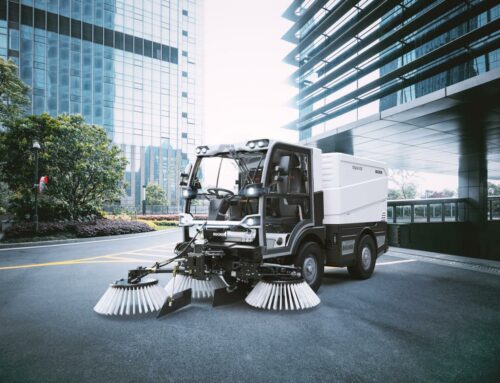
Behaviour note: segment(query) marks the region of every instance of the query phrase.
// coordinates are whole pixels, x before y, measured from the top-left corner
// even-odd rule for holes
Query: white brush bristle
[[[152,285],[131,287],[111,285],[93,309],[98,313],[104,315],[130,315],[141,314],[150,312],[159,311],[163,305],[167,297],[166,291],[157,284]]]
[[[271,310],[299,310],[312,308],[316,306],[320,303],[320,299],[306,282],[274,282],[259,281],[248,295],[245,300],[250,305],[257,308]]]
[[[168,296],[170,296],[190,288],[192,289],[192,298],[196,299],[213,297],[215,288],[216,289],[228,286],[221,277],[217,275],[212,275],[210,280],[198,280],[189,276],[178,274],[171,278],[165,287],[165,290]]]

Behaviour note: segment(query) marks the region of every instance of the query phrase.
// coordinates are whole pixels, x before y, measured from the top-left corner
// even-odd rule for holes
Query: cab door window
[[[309,177],[310,171],[310,159],[309,152],[305,151],[294,151],[282,149],[278,149],[273,154],[266,182],[269,191],[266,196],[266,208],[265,212],[266,216],[266,239],[268,249],[283,247],[287,245],[290,234],[297,225],[301,222],[311,218],[310,181]]]

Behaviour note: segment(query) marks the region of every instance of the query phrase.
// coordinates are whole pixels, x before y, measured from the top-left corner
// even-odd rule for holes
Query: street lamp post
[[[146,213],[146,191],[147,185],[143,184],[145,185],[142,185],[143,191],[142,210],[143,215],[147,214]]]
[[[38,182],[38,153],[41,148],[40,144],[36,139],[33,143],[32,148],[34,152],[35,160],[34,184],[35,202],[35,213],[33,218],[35,225],[35,233],[39,232],[38,231],[39,226],[38,221],[38,191],[39,187]]]

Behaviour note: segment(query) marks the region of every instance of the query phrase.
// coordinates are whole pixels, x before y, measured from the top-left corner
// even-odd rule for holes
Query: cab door
[[[295,238],[306,228],[313,225],[312,186],[311,149],[281,144],[276,144],[272,150],[266,174],[265,185],[267,192],[264,198],[264,238],[266,249],[266,258],[289,254]]]

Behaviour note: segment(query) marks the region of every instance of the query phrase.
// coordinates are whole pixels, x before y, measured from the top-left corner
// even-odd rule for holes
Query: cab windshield
[[[242,152],[222,153],[215,156],[198,158],[190,185],[191,189],[196,190],[196,197],[190,201],[188,212],[196,214],[208,215],[208,219],[223,220],[241,220],[245,215],[258,213],[258,200],[254,198],[242,197],[238,194],[246,185],[262,183],[262,173],[266,151],[254,151],[252,152]]]

